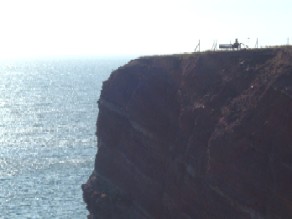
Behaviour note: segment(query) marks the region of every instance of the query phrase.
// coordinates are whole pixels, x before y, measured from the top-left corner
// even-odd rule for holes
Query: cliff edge
[[[104,83],[99,103],[99,112],[97,126],[98,152],[96,156],[95,169],[86,184],[82,185],[84,200],[90,213],[88,218],[97,219],[201,219],[208,218],[212,219],[229,218],[245,219],[270,218],[292,218],[292,48],[248,50],[163,56],[143,57],[132,61],[113,72],[108,80]]]

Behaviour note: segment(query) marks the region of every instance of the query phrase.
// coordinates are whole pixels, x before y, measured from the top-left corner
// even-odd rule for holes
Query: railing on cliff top
[[[219,44],[219,49],[217,46],[217,41],[214,41],[211,49],[209,50],[202,50],[201,52],[201,43],[200,39],[199,41],[195,48],[194,53],[208,52],[215,51],[229,51],[248,50],[266,49],[281,48],[291,48],[292,46],[292,45],[289,44],[289,39],[288,37],[287,44],[283,45],[273,45],[259,46],[257,38],[256,43],[254,47],[249,47],[246,45],[242,43],[239,43],[238,39],[235,39],[235,41],[232,45],[232,43],[228,44]]]

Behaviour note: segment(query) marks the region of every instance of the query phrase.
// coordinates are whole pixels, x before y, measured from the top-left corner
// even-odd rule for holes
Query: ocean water
[[[86,182],[93,169],[96,150],[95,125],[98,112],[97,103],[103,81],[107,79],[111,71],[128,62],[130,58],[93,58],[67,59],[58,59],[35,60],[0,62],[0,219],[50,218],[74,218],[79,219],[86,218],[87,210],[82,198],[81,184]]]

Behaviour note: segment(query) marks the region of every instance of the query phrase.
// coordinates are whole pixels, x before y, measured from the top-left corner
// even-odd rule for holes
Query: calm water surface
[[[86,218],[87,213],[82,198],[81,184],[85,182],[93,169],[94,159],[96,150],[95,124],[98,111],[96,102],[99,97],[102,81],[108,78],[111,71],[124,64],[130,59],[126,58],[95,58],[72,59],[7,62],[0,63],[0,219],[39,218]]]

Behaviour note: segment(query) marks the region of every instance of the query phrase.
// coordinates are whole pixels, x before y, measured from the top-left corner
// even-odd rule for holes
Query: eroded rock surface
[[[287,48],[271,49],[164,56],[144,57],[133,61],[113,72],[109,79],[104,84],[99,103],[99,114],[97,124],[98,152],[96,156],[95,168],[87,183],[83,185],[84,200],[90,213],[89,218],[102,219],[149,219],[238,218],[292,218],[292,48]]]

